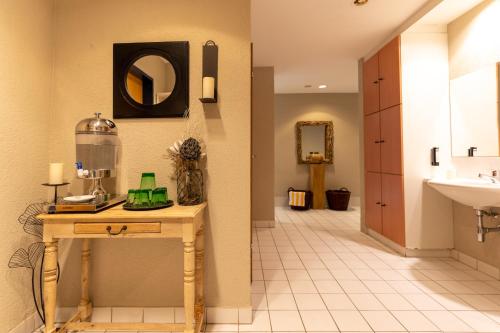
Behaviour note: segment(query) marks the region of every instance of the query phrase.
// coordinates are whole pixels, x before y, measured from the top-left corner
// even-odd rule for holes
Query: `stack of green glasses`
[[[141,189],[129,189],[127,199],[127,204],[135,208],[152,208],[164,206],[168,203],[168,195],[166,187],[160,187],[156,188],[155,175],[154,173],[143,173],[141,180]]]

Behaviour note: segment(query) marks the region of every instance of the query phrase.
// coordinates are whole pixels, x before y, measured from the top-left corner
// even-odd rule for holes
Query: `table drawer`
[[[140,223],[74,223],[74,234],[103,234],[116,235],[148,233],[161,233],[161,222],[142,222]]]

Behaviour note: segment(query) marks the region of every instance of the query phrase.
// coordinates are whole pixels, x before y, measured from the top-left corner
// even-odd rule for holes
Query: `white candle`
[[[50,163],[49,168],[49,184],[62,184],[63,182],[63,163]]]
[[[215,88],[215,78],[213,77],[203,77],[203,83],[202,81],[203,88],[203,92],[202,97],[204,98],[208,98],[212,99],[214,98]]]

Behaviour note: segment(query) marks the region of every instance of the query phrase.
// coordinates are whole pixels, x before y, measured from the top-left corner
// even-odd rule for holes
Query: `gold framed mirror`
[[[329,121],[300,121],[296,123],[296,147],[298,164],[316,164],[320,163],[327,164],[333,164],[333,143],[334,139],[333,128],[333,122]]]

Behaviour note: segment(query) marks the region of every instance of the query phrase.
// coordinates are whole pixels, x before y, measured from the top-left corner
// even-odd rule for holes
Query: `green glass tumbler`
[[[133,204],[134,202],[135,197],[137,190],[131,189],[128,190],[127,200],[127,204]]]
[[[155,173],[142,173],[142,175],[140,189],[148,189],[152,190],[157,187],[156,186],[155,177]]]
[[[157,206],[166,204],[168,199],[167,190],[167,188],[165,187],[161,187],[153,190],[152,197],[152,204]]]
[[[140,190],[136,190],[136,191],[134,195],[134,200],[132,206],[136,208],[141,207]]]
[[[146,207],[150,206],[149,191],[150,190],[144,190],[140,189],[142,190],[137,190],[135,196],[133,206],[136,207]]]

